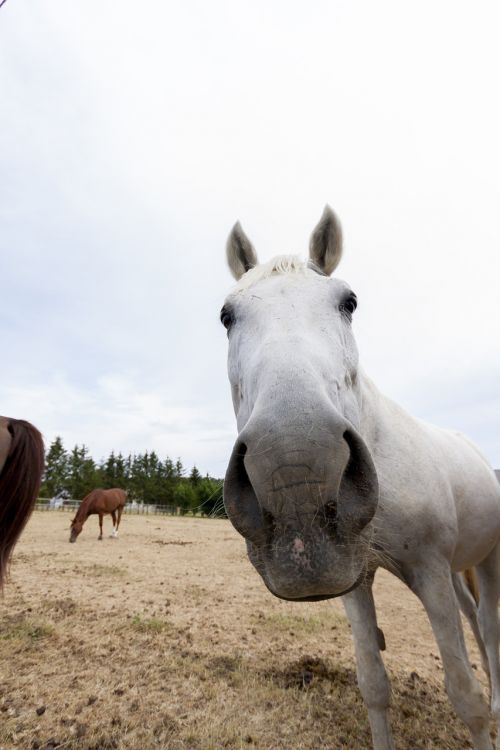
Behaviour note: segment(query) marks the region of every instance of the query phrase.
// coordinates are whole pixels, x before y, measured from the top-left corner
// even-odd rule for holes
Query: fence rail
[[[135,503],[128,503],[124,509],[124,513],[129,514],[174,515],[181,515],[181,508],[168,505],[159,505]],[[38,501],[35,506],[36,510],[44,511],[75,512],[81,504],[77,501],[66,501],[60,505],[56,505],[49,502]]]

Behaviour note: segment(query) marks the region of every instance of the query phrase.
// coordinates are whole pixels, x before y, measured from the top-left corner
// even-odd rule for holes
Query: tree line
[[[97,462],[93,459],[85,445],[75,445],[72,450],[66,450],[60,437],[55,437],[47,453],[44,477],[40,493],[41,497],[50,498],[63,494],[80,501],[93,489],[118,487],[127,491],[130,499],[147,504],[166,505],[178,507],[182,513],[207,514],[222,511],[222,480],[202,475],[195,466],[187,473],[180,459],[174,461],[168,457],[163,460],[153,451],[125,456],[111,452],[107,458]]]

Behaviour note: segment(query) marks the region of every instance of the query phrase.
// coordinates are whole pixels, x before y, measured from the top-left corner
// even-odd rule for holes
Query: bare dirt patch
[[[18,545],[6,594],[0,605],[0,748],[95,750],[118,749],[218,750],[222,748],[268,748],[274,750],[367,749],[371,747],[367,718],[357,687],[349,627],[340,602],[294,604],[277,600],[268,593],[247,560],[243,542],[226,520],[124,516],[120,539],[97,540],[97,524],[89,520],[76,544],[68,544],[69,516],[60,512],[35,513]],[[466,732],[451,710],[443,689],[441,662],[426,618],[418,601],[393,577],[381,572],[375,585],[379,619],[388,645],[384,656],[393,684],[393,724],[398,750],[463,749],[471,746]],[[475,646],[471,657],[484,684]]]

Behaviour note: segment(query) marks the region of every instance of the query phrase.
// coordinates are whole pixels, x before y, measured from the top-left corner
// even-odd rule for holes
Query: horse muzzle
[[[378,505],[378,483],[376,471],[368,448],[356,430],[344,418],[338,417],[313,433],[290,428],[279,434],[273,426],[257,431],[254,424],[242,431],[232,453],[224,483],[224,502],[228,516],[235,528],[246,539],[249,557],[272,593],[283,598],[296,600],[329,598],[347,593],[362,580],[366,567],[371,533],[369,525]]]

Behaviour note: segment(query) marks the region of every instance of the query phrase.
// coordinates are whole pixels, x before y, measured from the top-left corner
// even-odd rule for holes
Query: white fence
[[[125,505],[124,513],[160,515],[180,515],[182,510],[178,507],[167,505],[162,505],[146,504],[134,502],[130,502]],[[56,503],[49,501],[45,502],[40,499],[35,506],[35,510],[46,511],[61,511],[76,512],[80,504],[78,501],[70,500],[66,500],[62,503]]]

